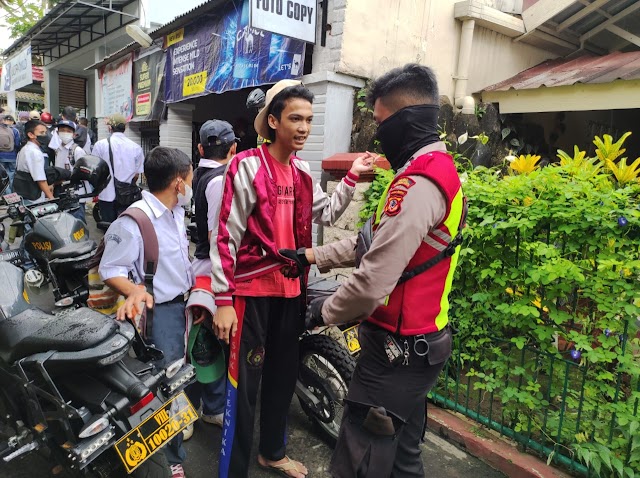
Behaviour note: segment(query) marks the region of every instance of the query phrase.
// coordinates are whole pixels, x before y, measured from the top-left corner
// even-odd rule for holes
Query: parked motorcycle
[[[85,197],[91,196],[102,190],[108,183],[110,176],[108,167],[104,161],[97,157],[88,155],[76,161],[69,183],[62,188],[57,198],[32,205],[26,206],[16,193],[2,197],[8,206],[7,213],[0,217],[0,222],[9,217],[13,220],[12,225],[24,227],[25,234],[20,247],[14,250],[3,250],[0,254],[0,261],[8,261],[26,270],[34,270],[26,278],[31,285],[40,286],[45,280],[51,283],[55,300],[57,306],[67,306],[73,304],[85,304],[88,297],[88,288],[87,275],[90,261],[97,249],[97,243],[90,239],[86,224],[72,215],[73,211],[83,206],[79,201]],[[87,181],[94,187],[94,192],[90,194],[80,195],[75,192],[75,185],[83,181]]]
[[[355,359],[360,349],[357,333],[357,325],[347,324],[334,327],[324,327],[304,332],[300,337],[300,358],[299,373],[295,391],[304,412],[312,421],[318,425],[330,442],[335,443],[338,436],[344,404],[349,384],[355,368]],[[316,297],[331,295],[341,285],[338,281],[325,278],[312,278],[307,287],[307,304]]]
[[[53,465],[61,467],[73,476],[89,476],[99,478],[126,476],[129,472],[138,477],[157,478],[170,476],[169,468],[163,453],[156,453],[177,434],[197,419],[197,413],[182,390],[195,378],[194,368],[180,360],[161,370],[151,364],[162,357],[162,352],[145,344],[131,323],[115,321],[87,308],[69,308],[54,316],[30,306],[24,283],[24,271],[8,262],[0,262],[0,277],[4,290],[0,298],[0,456],[5,463],[36,450],[47,451]]]

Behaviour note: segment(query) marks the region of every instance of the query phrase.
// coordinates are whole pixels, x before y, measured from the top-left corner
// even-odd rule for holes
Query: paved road
[[[498,478],[504,475],[433,434],[428,432],[426,442],[422,445],[424,465],[428,476],[436,476],[440,478]],[[323,438],[321,432],[313,425],[302,411],[294,396],[289,418],[288,455],[305,463],[310,471],[309,477],[330,478],[327,470],[331,454],[331,448]],[[217,471],[221,432],[219,428],[202,422],[197,422],[193,439],[186,443],[188,457],[185,463],[185,470],[188,478],[213,478]],[[41,478],[48,477],[51,464],[42,456],[35,454],[26,456],[7,465],[0,464],[0,478]],[[275,476],[273,473],[260,469],[257,465],[255,456],[256,440],[251,465],[250,478],[263,478]],[[47,290],[31,296],[36,304],[44,307],[50,299],[50,294]],[[101,236],[88,212],[90,236],[97,241]]]

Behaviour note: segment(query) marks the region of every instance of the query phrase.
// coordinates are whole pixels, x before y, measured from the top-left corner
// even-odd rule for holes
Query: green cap
[[[188,351],[191,363],[196,371],[196,378],[198,382],[206,384],[211,383],[221,378],[225,374],[226,368],[225,356],[221,345],[218,340],[210,330],[200,324],[192,326],[189,334],[188,345]]]

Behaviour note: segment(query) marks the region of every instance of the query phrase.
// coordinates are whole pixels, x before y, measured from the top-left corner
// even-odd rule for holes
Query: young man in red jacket
[[[282,80],[267,92],[265,106],[257,116],[254,125],[258,134],[270,139],[272,143],[237,154],[230,162],[225,177],[217,230],[212,233],[218,243],[211,246],[212,285],[217,307],[213,328],[220,339],[230,342],[229,374],[219,471],[220,478],[248,477],[257,391],[262,376],[259,459],[260,466],[276,469],[293,478],[305,478],[308,468],[286,456],[286,420],[297,377],[298,337],[302,330],[300,280],[286,277],[283,272],[296,266],[295,262],[280,255],[277,250],[311,247],[312,221],[329,225],[344,211],[352,197],[359,174],[372,168],[373,157],[368,154],[357,159],[348,174],[329,198],[313,180],[308,164],[293,155],[304,147],[311,130],[313,94],[297,80]]]

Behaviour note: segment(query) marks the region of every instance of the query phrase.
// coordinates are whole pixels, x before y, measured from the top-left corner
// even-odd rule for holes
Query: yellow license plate
[[[358,325],[349,328],[343,331],[343,335],[345,339],[348,349],[351,354],[354,354],[361,350],[360,344],[358,338]]]
[[[128,474],[134,470],[190,424],[197,420],[197,413],[183,391],[166,403],[149,417],[119,440],[114,446]]]

